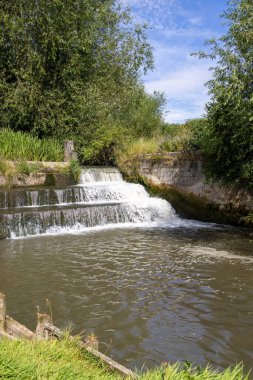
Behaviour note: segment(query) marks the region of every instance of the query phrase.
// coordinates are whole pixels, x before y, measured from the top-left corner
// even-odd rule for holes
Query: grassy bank
[[[133,140],[129,139],[125,141],[125,144],[122,144],[116,148],[115,154],[117,163],[120,167],[121,163],[131,159],[135,156],[142,156],[146,154],[164,153],[182,151],[187,151],[202,150],[206,144],[207,136],[207,123],[205,119],[194,119],[188,121],[183,124],[166,124],[160,132],[151,137],[142,137]]]
[[[121,379],[119,375],[111,371],[85,351],[81,351],[76,340],[70,340],[66,338],[60,341],[12,341],[4,339],[0,339],[0,379],[34,380],[37,379],[77,380],[94,379],[114,380]],[[192,368],[187,364],[176,365],[166,365],[156,370],[139,375],[138,379],[145,380],[246,380],[250,377],[243,374],[243,370],[241,366],[218,373],[207,369]]]
[[[31,135],[27,133],[21,132],[14,132],[8,129],[2,129],[0,132],[0,156],[1,160],[12,160],[35,161],[63,161],[63,157],[64,153],[63,147],[57,140],[53,139],[40,139]]]
[[[14,161],[0,160],[0,187],[8,187],[41,186],[67,186],[78,183],[81,172],[81,167],[78,161],[74,160],[67,162],[40,162]]]
[[[60,164],[64,158],[64,151],[63,144],[54,139],[40,139],[28,133],[18,132],[14,132],[8,129],[0,129],[0,176],[3,176],[7,181],[7,186],[12,186],[12,182],[18,177],[21,176],[25,184],[25,177],[32,174],[45,173],[49,173],[60,174],[73,177],[75,181],[78,181],[80,175],[81,169],[80,165],[77,161],[73,160],[67,165]]]

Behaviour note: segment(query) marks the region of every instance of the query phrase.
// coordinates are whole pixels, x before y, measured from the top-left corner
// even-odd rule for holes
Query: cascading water
[[[87,167],[82,171],[81,176],[81,183],[83,184],[87,183],[102,182],[119,181],[123,181],[121,173],[119,172],[117,168],[113,167],[105,168],[107,167],[101,168],[91,167]]]
[[[68,232],[83,231],[88,228],[95,227],[140,225],[153,226],[160,224],[177,224],[179,220],[170,204],[164,200],[158,198],[150,197],[142,185],[124,182],[121,175],[117,168],[103,168],[87,167],[82,170],[80,184],[62,189],[46,188],[47,189],[0,191],[0,210],[1,234],[6,237],[15,238],[43,234],[51,234]]]

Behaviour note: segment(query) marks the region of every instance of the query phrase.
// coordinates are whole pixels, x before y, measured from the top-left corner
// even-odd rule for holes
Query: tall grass
[[[142,137],[134,141],[131,140],[122,145],[117,147],[115,150],[115,157],[117,165],[120,167],[129,159],[133,158],[135,156],[141,156],[147,154],[156,153],[159,151],[159,147],[160,143],[159,138],[154,137],[152,138],[144,138]]]
[[[27,133],[19,132],[14,132],[8,129],[2,129],[0,132],[0,158],[8,160],[16,160],[39,161],[63,161],[63,148],[57,140],[53,139],[40,139],[31,135]]]
[[[208,134],[208,125],[206,119],[201,118],[199,119],[194,119],[186,121],[184,124],[165,124],[158,134],[153,137],[147,138],[142,137],[134,141],[129,140],[122,146],[118,146],[116,150],[116,160],[119,164],[130,159],[134,156],[141,156],[146,154],[165,153],[178,151],[201,150],[205,148],[208,144],[209,135]]]
[[[159,145],[160,143],[159,138],[154,137],[150,138],[143,138],[143,137],[136,140],[134,142],[130,142],[126,149],[127,154],[131,156],[135,155],[139,156],[145,154],[152,153],[156,153],[159,149]]]
[[[24,340],[16,341],[8,341],[4,339],[0,340],[0,379],[31,380],[45,379],[70,380],[96,379],[109,380],[119,380],[120,377],[112,373],[104,366],[99,363],[87,353],[82,353],[75,340],[66,339],[59,341],[28,341]]]
[[[92,379],[111,380],[118,380],[122,378],[119,375],[111,371],[104,365],[87,352],[80,349],[77,339],[71,340],[66,336],[63,340],[59,341],[54,340],[48,341],[14,341],[3,339],[0,340],[0,379],[34,380],[36,379],[78,380]],[[243,374],[243,368],[240,364],[234,368],[230,368],[222,372],[214,371],[207,367],[203,369],[195,368],[185,364],[177,364],[171,365],[167,364],[158,369],[137,376],[141,380],[248,380],[249,376]]]
[[[152,371],[148,372],[147,374],[140,377],[141,380],[248,380],[250,379],[249,375],[245,375],[243,372],[243,365],[238,365],[233,368],[229,368],[221,372],[213,370],[209,367],[204,368],[194,367],[188,365],[176,363],[176,364],[164,366],[165,367]]]

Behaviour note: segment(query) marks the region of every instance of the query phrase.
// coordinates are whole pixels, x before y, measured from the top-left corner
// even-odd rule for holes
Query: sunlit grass
[[[187,143],[191,137],[190,133],[187,129],[182,127],[172,134],[168,136],[157,136],[149,138],[140,138],[134,141],[128,141],[125,145],[121,146],[116,149],[116,158],[117,162],[123,162],[134,157],[140,157],[149,154],[164,153],[178,151],[187,150]]]
[[[135,156],[142,156],[148,154],[165,153],[180,151],[188,151],[201,150],[208,143],[207,123],[206,119],[195,119],[184,122],[184,124],[167,124],[162,130],[152,137],[146,138],[141,137],[134,141],[130,139],[126,141],[123,145],[117,147],[116,152],[116,159],[117,163],[124,163],[124,161],[130,160]]]
[[[221,372],[214,370],[208,367],[202,369],[198,367],[193,367],[188,365],[176,363],[176,364],[164,366],[164,368],[156,369],[158,370],[151,371],[144,375],[139,378],[142,380],[250,380],[249,375],[245,375],[243,372],[243,365],[238,365],[233,368],[229,368]]]
[[[76,340],[64,339],[60,341],[55,340],[49,341],[8,341],[4,339],[0,341],[0,379],[34,380],[43,379],[71,380],[92,379],[104,379],[109,380],[120,379],[120,377],[112,372],[96,360],[88,353],[81,352]]]
[[[37,379],[78,380],[92,379],[116,380],[121,379],[118,374],[112,371],[107,367],[87,352],[85,350],[81,350],[78,344],[78,339],[69,339],[67,335],[65,338],[59,341],[55,340],[45,341],[13,341],[4,339],[0,339],[0,379],[34,380]],[[250,379],[248,375],[243,374],[243,366],[239,365],[233,368],[229,368],[223,372],[215,371],[208,367],[202,369],[198,367],[193,367],[187,364],[177,363],[172,365],[166,364],[157,369],[143,374],[138,373],[138,379],[143,380],[245,380]]]
[[[152,138],[140,138],[134,141],[131,140],[126,142],[125,144],[117,147],[115,151],[116,162],[119,167],[123,166],[124,168],[124,163],[128,160],[132,159],[134,157],[139,157],[144,155],[147,154],[157,153],[159,150],[159,145],[160,143],[158,138],[154,137]]]
[[[2,129],[0,132],[0,158],[7,160],[16,160],[39,161],[63,161],[63,148],[57,140],[53,139],[40,139],[31,135],[31,134],[20,132],[14,132],[8,129]]]
[[[156,153],[159,149],[159,139],[154,137],[149,139],[147,138],[140,138],[126,146],[126,154],[130,156],[136,155],[139,156],[145,154],[152,153]]]

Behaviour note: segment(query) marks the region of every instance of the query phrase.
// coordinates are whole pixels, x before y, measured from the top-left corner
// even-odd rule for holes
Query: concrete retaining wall
[[[196,217],[205,220],[244,225],[248,215],[253,212],[253,194],[243,189],[239,189],[235,187],[225,187],[215,183],[207,182],[204,172],[204,162],[200,152],[174,152],[163,155],[147,155],[140,157],[134,157],[134,159],[124,164],[124,169],[129,176],[134,177],[139,177],[149,186],[159,193],[165,195],[180,212],[187,214],[191,217]]]
[[[74,183],[74,179],[69,175],[69,162],[31,162],[29,161],[25,163],[32,166],[35,168],[34,172],[28,174],[20,173],[18,166],[21,162],[8,161],[4,161],[8,167],[5,175],[0,173],[0,187],[23,187],[46,186],[66,186],[70,185]]]

